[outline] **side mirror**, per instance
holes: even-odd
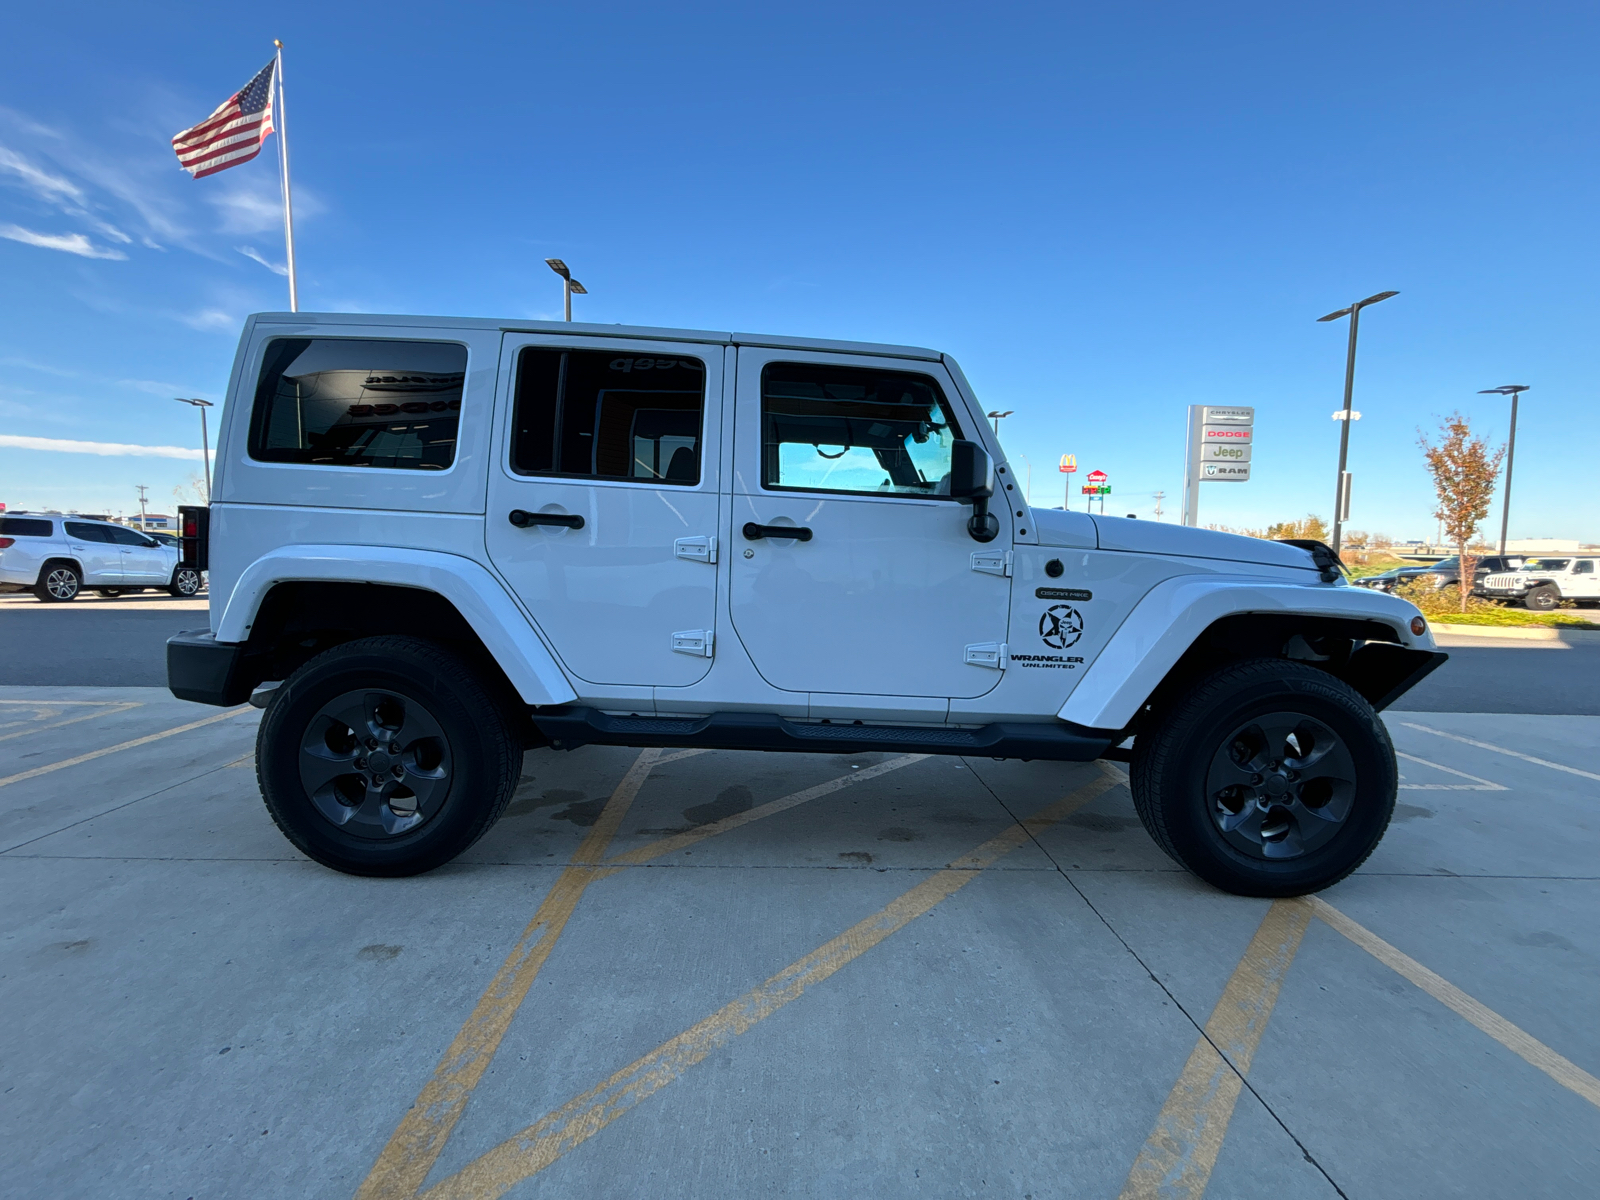
[[[972,505],[973,511],[967,525],[970,536],[977,542],[992,541],[999,533],[999,520],[987,510],[987,502],[994,494],[995,474],[992,460],[985,449],[978,443],[966,440],[955,440],[952,445],[949,491],[952,497]]]

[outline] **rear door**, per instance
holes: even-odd
[[[504,340],[500,374],[499,437],[489,479],[486,539],[489,556],[527,607],[566,667],[581,679],[604,686],[685,686],[704,677],[715,653],[717,576],[723,558],[719,544],[718,448],[725,349],[722,345],[508,333]]]
[[[732,623],[763,677],[778,688],[797,692],[945,698],[978,698],[998,684],[1008,626],[1013,515],[1002,498],[992,506],[1001,534],[989,543],[974,542],[966,528],[971,509],[947,495],[952,441],[974,438],[978,415],[966,411],[942,363],[742,346],[738,351],[730,569]]]
[[[63,525],[71,552],[81,565],[84,573],[84,584],[88,586],[116,585],[125,583],[120,548],[112,538],[110,527],[90,522],[65,521]]]

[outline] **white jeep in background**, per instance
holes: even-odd
[[[1133,800],[1150,834],[1172,857],[1218,887],[1258,896],[1295,895],[1328,886],[1360,865],[1385,831],[1396,798],[1397,765],[1378,712],[1443,661],[1416,607],[1395,597],[1345,586],[1328,548],[1028,506],[960,368],[935,350],[778,337],[615,326],[440,318],[273,313],[246,322],[228,391],[210,511],[185,513],[191,565],[211,568],[211,627],[170,640],[169,685],[178,697],[219,705],[261,704],[257,776],[269,811],[294,845],[328,867],[369,876],[420,873],[458,856],[496,821],[514,791],[526,748],[598,744],[818,752],[906,751],[1029,759],[1130,761]]]
[[[1521,602],[1529,609],[1543,611],[1555,609],[1564,600],[1575,600],[1579,606],[1590,607],[1600,602],[1600,569],[1595,555],[1529,558],[1518,571],[1488,575],[1478,590],[1487,597]]]

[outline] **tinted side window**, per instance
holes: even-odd
[[[111,531],[109,527],[83,522],[64,521],[64,527],[68,536],[84,541],[102,543],[112,543]]]
[[[511,457],[511,468],[519,474],[621,479],[690,486],[699,483],[705,380],[704,362],[688,357],[658,358],[603,352],[526,347],[519,353]]]
[[[267,346],[252,411],[249,456],[266,462],[435,470],[444,469],[453,462],[467,359],[466,348],[458,344],[367,339],[296,338],[272,340]]]
[[[770,363],[762,371],[762,484],[766,488],[874,494],[947,495],[952,442],[962,436],[938,383],[926,375],[818,364]]]
[[[1594,563],[1590,560],[1580,560],[1574,564],[1573,570],[1573,574],[1587,574],[1594,573]]]
[[[46,519],[14,517],[0,517],[0,535],[16,537],[51,537],[53,530],[52,523]]]
[[[110,540],[120,545],[147,547],[153,545],[153,540],[132,529],[124,527],[106,527],[104,531],[110,535]]]

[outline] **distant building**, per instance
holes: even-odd
[[[1582,548],[1578,539],[1533,538],[1529,539],[1507,540],[1506,549],[1508,553],[1512,552],[1528,554],[1552,554],[1577,552]]]

